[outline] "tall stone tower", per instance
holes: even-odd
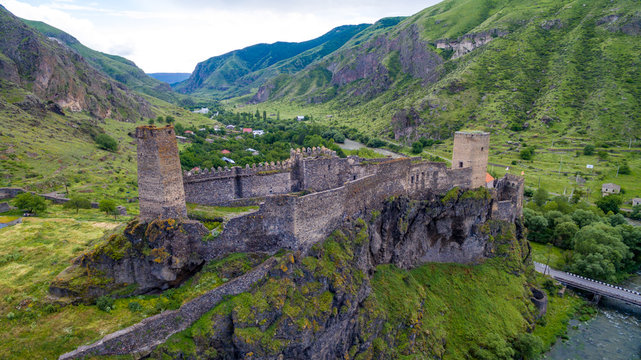
[[[140,215],[141,221],[148,221],[158,218],[186,218],[187,216],[182,174],[174,128],[170,125],[160,128],[153,126],[142,126],[137,128],[135,135],[137,142],[138,174],[138,184]]]
[[[472,172],[471,187],[475,188],[486,185],[486,174],[488,161],[489,147],[489,133],[478,131],[460,131],[455,133],[454,142],[452,164],[452,169],[472,167]]]

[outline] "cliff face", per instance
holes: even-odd
[[[313,247],[305,258],[299,254],[285,254],[264,279],[250,291],[221,303],[185,331],[175,335],[153,352],[150,357],[156,359],[167,357],[193,359],[204,354],[213,359],[240,359],[250,356],[255,359],[303,358],[308,359],[363,358],[395,358],[401,355],[420,354],[424,356],[442,357],[445,351],[468,351],[464,349],[448,349],[447,340],[454,336],[443,331],[445,313],[460,314],[458,309],[441,308],[440,314],[432,312],[434,297],[429,294],[430,283],[417,281],[414,276],[396,268],[428,271],[420,265],[429,261],[471,263],[486,263],[482,268],[496,267],[495,272],[507,277],[516,300],[510,304],[521,311],[517,324],[525,329],[533,324],[534,310],[530,307],[523,274],[531,262],[528,245],[521,234],[520,220],[513,224],[491,218],[493,200],[484,189],[462,192],[455,190],[442,198],[434,196],[420,202],[402,198],[388,201],[381,212],[374,212],[365,219],[354,220],[335,232],[324,242]],[[396,307],[412,309],[406,314],[390,310],[386,296],[392,297]],[[406,297],[396,289],[388,289],[394,277],[407,292]],[[473,318],[475,309],[471,307],[465,318]],[[480,279],[471,282],[473,287],[485,282]],[[481,299],[492,290],[484,289],[481,295],[477,294]],[[471,278],[474,270],[465,270]]]
[[[123,120],[134,117],[152,116],[149,103],[141,97],[131,92],[122,84],[111,80],[93,68],[78,54],[70,50],[57,39],[49,39],[26,25],[2,7],[0,7],[0,71],[0,75],[3,79],[31,92],[44,103],[50,101],[69,111],[86,111],[98,118],[110,117]]]

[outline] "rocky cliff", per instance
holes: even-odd
[[[476,269],[492,269],[485,276],[499,276],[501,283],[509,284],[513,300],[500,311],[502,300],[497,299],[496,304],[483,303],[494,310],[467,308],[464,315],[473,324],[476,311],[519,314],[512,319],[522,331],[532,326],[536,312],[528,299],[531,295],[524,274],[531,265],[529,246],[522,236],[520,219],[514,224],[492,219],[492,199],[484,189],[465,192],[455,189],[443,197],[431,196],[421,201],[400,198],[387,201],[382,211],[370,214],[364,219],[351,220],[304,256],[297,253],[283,255],[264,278],[249,291],[219,304],[188,329],[175,335],[149,355],[153,359],[168,358],[196,359],[203,356],[213,359],[276,359],[395,358],[413,355],[440,358],[447,352],[462,352],[466,356],[475,356],[475,351],[447,344],[456,337],[446,331],[449,316],[459,316],[461,310],[438,304],[438,295],[431,293],[429,281],[419,279],[419,273],[435,275],[440,270],[423,266],[427,262],[454,262],[483,265],[460,269],[473,279]],[[474,290],[485,281],[478,278],[470,283],[471,291],[481,291],[471,303],[484,299],[493,289]],[[458,280],[445,276],[439,280],[455,284]],[[484,338],[485,334],[469,334],[461,336]],[[480,347],[468,338],[466,347]],[[410,274],[399,269],[413,269]],[[503,315],[487,314],[491,318]],[[440,286],[434,283],[434,292]]]
[[[50,294],[71,302],[91,302],[102,295],[111,295],[117,297],[129,296],[156,292],[177,286],[197,272],[205,262],[202,251],[203,237],[208,234],[207,229],[198,221],[166,219],[153,221],[148,224],[134,220],[98,244],[94,248],[75,259],[70,267],[66,269],[53,280],[50,286]]]
[[[124,120],[132,118],[149,117],[153,115],[148,102],[140,96],[132,92],[123,84],[112,80],[89,65],[82,56],[68,48],[57,39],[49,39],[25,24],[0,5],[0,75],[0,79],[7,81],[31,92],[36,96],[39,103],[52,102],[69,111],[85,111],[98,118],[109,117]]]

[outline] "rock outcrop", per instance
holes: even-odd
[[[202,239],[209,231],[198,221],[166,219],[145,224],[134,220],[99,244],[94,249],[83,254],[74,260],[72,265],[56,277],[50,287],[50,294],[60,298],[66,298],[73,302],[90,302],[103,295],[126,296],[155,292],[179,285],[200,269],[205,261],[201,251],[203,243]]]
[[[401,198],[388,201],[381,212],[374,212],[365,220],[359,219],[351,221],[335,232],[323,243],[314,246],[306,256],[297,253],[284,255],[264,279],[256,284],[251,291],[231,300],[208,313],[183,335],[179,334],[153,351],[150,358],[196,358],[196,354],[210,354],[212,359],[240,359],[249,356],[253,359],[320,359],[351,358],[390,358],[396,336],[412,332],[413,324],[405,323],[399,328],[386,328],[387,319],[371,301],[373,277],[379,265],[392,264],[408,269],[429,261],[475,263],[498,256],[509,273],[522,274],[531,263],[529,248],[521,233],[521,224],[495,220],[491,217],[493,200],[481,189],[467,192],[454,191],[442,198],[434,196],[422,201]],[[529,289],[524,285],[521,303],[527,308]],[[532,324],[537,316],[534,309],[526,316]],[[430,354],[434,349],[422,349],[422,354]],[[181,347],[185,340],[191,345]]]
[[[452,58],[455,59],[464,55],[490,42],[496,38],[504,36],[508,34],[507,31],[496,29],[491,29],[493,30],[476,33],[467,34],[455,40],[446,39],[438,40],[436,42],[436,48],[453,51]]]
[[[85,111],[101,119],[108,117],[125,120],[142,116],[149,117],[153,116],[150,105],[144,98],[132,92],[123,84],[112,80],[89,65],[84,58],[56,39],[49,39],[25,24],[0,5],[0,32],[2,36],[0,43],[0,79],[10,82],[33,93],[35,97],[27,97],[17,106],[38,113],[48,110],[61,114],[63,108],[72,111]],[[46,105],[49,101],[55,103],[58,107]]]

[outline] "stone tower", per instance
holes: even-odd
[[[489,147],[489,133],[478,131],[459,131],[455,133],[454,140],[452,164],[452,169],[472,167],[472,172],[471,187],[475,188],[486,185],[486,174],[488,161]]]
[[[168,126],[159,128],[152,126],[142,126],[137,128],[135,135],[137,142],[138,174],[138,184],[140,215],[141,221],[148,221],[158,218],[186,218],[187,216],[181,168],[174,128],[169,124]]]

